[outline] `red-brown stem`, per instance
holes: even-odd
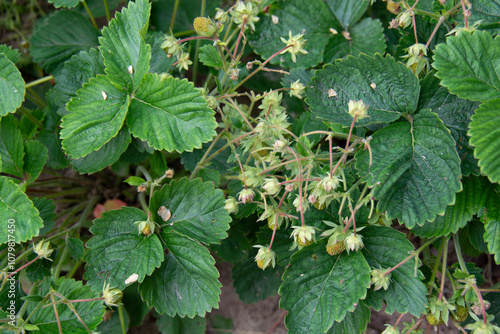
[[[271,334],[278,326],[281,323],[288,312],[286,311],[285,310],[282,314],[269,330],[265,333],[267,334]]]
[[[426,48],[429,48],[429,46],[436,33],[440,26],[444,21],[445,17],[443,16],[441,16],[433,31],[426,44]]]
[[[239,34],[238,37],[235,48],[233,58],[235,58],[237,54],[238,49],[241,38],[242,37],[247,18],[245,17],[243,20],[241,29]]]
[[[253,134],[253,131],[251,131],[232,140],[230,141],[233,143],[239,140],[240,139],[252,134]]]
[[[70,303],[87,302],[100,300],[104,300],[106,298],[102,297],[98,297],[100,298],[86,299],[70,300],[63,302],[66,303]]]
[[[195,36],[194,36],[193,37],[189,37],[182,39],[178,41],[177,40],[177,44],[180,44],[184,42],[192,40],[196,40],[201,39],[210,40],[214,41],[214,38],[212,37]]]
[[[300,211],[302,227],[306,226],[305,225],[304,215],[303,206],[302,184],[302,182],[299,182],[299,197]],[[302,179],[302,171],[300,161],[298,158],[298,157],[294,151],[289,147],[287,148],[291,151],[295,158],[298,165],[299,173],[299,179]]]
[[[14,275],[21,270],[25,268],[36,261],[40,258],[40,255],[36,255],[38,256],[34,258],[34,259],[28,262],[13,272],[9,274],[6,278],[7,279]]]
[[[404,315],[404,313],[400,315],[397,320],[395,324],[394,323],[394,327],[397,327],[398,325],[398,324]]]
[[[387,272],[386,271],[384,275],[386,275],[398,268],[411,259],[417,255],[419,253],[415,253],[411,255],[401,262],[394,267],[393,267],[389,270]]]
[[[272,105],[273,104],[269,105],[269,107],[265,117],[265,120],[267,120],[272,106]]]
[[[447,257],[448,249],[448,241],[445,241],[443,252],[442,270],[441,275],[442,275],[441,280],[441,285],[440,289],[441,289],[438,299],[438,301],[441,301],[443,297],[445,284],[446,274]]]
[[[267,169],[260,173],[262,175],[267,173],[268,172],[285,165],[291,163],[291,162],[295,162],[297,160],[289,160],[291,161],[286,161],[276,165],[272,167]],[[299,158],[299,160],[305,160],[310,158],[308,157],[302,157],[304,158]]]
[[[253,132],[254,128],[253,127],[247,118],[236,104],[232,98],[231,97],[227,97],[227,99],[234,107],[243,118],[245,121],[249,126],[252,130]]]
[[[330,169],[330,177],[333,177],[333,152],[332,144],[333,138],[330,134],[329,139],[329,151]]]
[[[330,177],[331,176],[333,176],[333,174],[336,170],[342,161],[346,159],[348,153],[348,149],[353,129],[357,116],[358,115],[355,115],[352,122],[348,136],[345,149],[344,151],[344,155],[339,160],[331,173]]]
[[[59,332],[61,334],[63,333],[62,330],[60,321],[57,309],[55,302],[54,296],[51,293],[51,299],[53,303],[53,307],[55,312],[56,320],[58,326]]]
[[[353,209],[351,204],[348,205],[348,206],[351,212],[353,224],[354,236],[356,236],[356,230],[355,215],[356,211],[354,210]]]
[[[413,10],[416,6],[420,0],[417,0],[410,9],[410,11],[414,11]]]
[[[462,10],[463,8],[464,22],[465,28],[468,28],[468,20],[466,15],[466,11],[465,4],[463,0],[461,0]]]
[[[412,19],[414,31],[415,41],[415,43],[418,43],[418,39],[416,25],[415,14],[412,14]]]
[[[271,249],[274,239],[277,228],[278,215],[276,215],[275,223],[274,225],[273,232],[269,247],[269,251]],[[278,209],[281,208],[282,202],[283,204],[284,199],[288,192],[287,193],[286,189],[279,203],[278,208]]]
[[[408,330],[405,334],[409,334],[410,333],[415,329],[419,328],[421,324],[423,321],[423,315],[415,324],[415,325]]]
[[[483,321],[486,326],[487,324],[486,310],[485,308],[484,301],[482,297],[481,293],[478,288],[476,284],[472,284],[473,288],[477,295],[480,301],[481,307],[483,314]]]
[[[305,179],[297,179],[285,181],[280,183],[281,185],[290,183],[306,181],[321,181],[321,179],[319,178],[307,179],[307,178]]]
[[[237,153],[235,151],[235,156],[239,164],[242,174],[243,181],[245,190],[247,189],[246,183],[246,179],[244,174],[244,170],[241,162]]]

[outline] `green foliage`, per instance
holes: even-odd
[[[374,311],[412,315],[403,333],[416,323],[459,305],[480,326],[474,314],[486,314],[491,324],[498,319],[497,293],[484,294],[500,262],[500,84],[499,1],[421,0],[368,1],[352,0],[247,0],[224,2],[217,0],[134,0],[119,8],[118,0],[48,0],[53,6],[24,8],[17,2],[3,4],[0,26],[6,44],[0,47],[0,216],[6,224],[0,224],[0,317],[13,320],[0,332],[83,333],[123,333],[154,317],[160,333],[204,333],[210,326],[216,333],[233,329],[232,319],[206,314],[219,306],[221,287],[218,270],[220,262],[230,262],[234,288],[242,302],[253,303],[279,293],[288,333],[364,334]],[[495,263],[466,263],[463,254],[493,258]],[[481,297],[493,303],[483,311]]]

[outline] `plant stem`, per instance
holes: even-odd
[[[98,31],[98,26],[94,18],[92,13],[85,0],[83,0],[82,3],[84,7],[87,12],[92,23],[96,30],[97,29]]]
[[[418,256],[421,251],[429,246],[429,245],[437,238],[433,237],[425,243],[415,251],[411,252],[413,253],[394,267],[387,271],[386,274],[390,273],[391,272],[399,267],[405,263],[412,258],[416,256]]]
[[[302,184],[302,183],[303,182],[299,182],[299,194],[300,214],[302,227],[305,227],[304,213],[303,206]],[[300,162],[298,157],[294,151],[288,145],[288,148],[294,156],[298,166],[299,174],[299,179],[302,179],[302,170]]]
[[[171,19],[170,25],[169,27],[171,31],[173,30],[175,22],[176,16],[177,13],[180,0],[175,0],[174,6]]]
[[[126,334],[126,326],[124,318],[123,305],[121,304],[119,305],[118,306],[118,312],[121,326],[122,332],[122,334]]]
[[[428,294],[430,294],[432,291],[434,282],[440,262],[443,251],[445,241],[443,237],[436,260],[436,261],[433,267],[431,275],[431,279],[429,281],[430,286]]]
[[[111,20],[110,16],[109,5],[108,7],[108,2],[107,0],[103,0],[105,9],[107,22],[109,22]]]
[[[21,112],[22,116],[23,115],[27,118],[33,123],[40,129],[42,130],[46,128],[45,127],[42,122],[40,122],[37,118],[32,115],[31,111],[22,106],[17,109]]]
[[[445,239],[443,251],[442,265],[441,280],[441,290],[437,301],[441,301],[443,297],[446,277],[447,262],[448,248],[448,240],[446,237]]]
[[[61,270],[61,268],[68,253],[68,248],[64,243],[63,247],[63,251],[59,259],[56,268],[54,269],[53,278],[54,276],[54,281],[57,281],[58,278]]]
[[[44,83],[53,79],[55,78],[51,75],[44,77],[30,82],[25,85],[25,87],[26,89]]]
[[[21,270],[25,268],[35,262],[40,258],[40,255],[37,255],[34,259],[28,262],[14,271],[12,272],[4,278],[4,280],[9,278],[17,273]]]

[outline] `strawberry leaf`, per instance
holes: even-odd
[[[55,8],[59,8],[61,7],[68,8],[72,8],[78,5],[82,0],[48,0],[48,2],[53,4]]]
[[[48,155],[48,151],[46,147],[38,141],[34,140],[29,140],[24,143],[24,166],[23,170],[24,174],[24,178],[27,183],[31,183],[37,179],[41,172],[47,161]]]
[[[216,135],[215,129],[217,124],[213,115],[214,113],[207,105],[205,98],[201,96],[200,91],[194,88],[193,83],[186,80],[181,80],[171,77],[163,80],[158,74],[147,74],[141,84],[130,104],[130,108],[127,122],[133,135],[145,141],[152,147],[158,150],[176,151],[178,152],[191,151],[195,148],[201,148],[202,143],[209,141]]]
[[[371,310],[361,302],[357,306],[353,312],[348,312],[345,317],[340,323],[336,322],[334,324],[326,333],[329,334],[347,334],[345,333],[354,334],[360,334],[365,333],[368,322],[370,320],[370,316]]]
[[[163,315],[158,317],[156,323],[161,334],[206,334],[206,324],[207,320],[203,317],[197,316],[191,319],[186,317],[184,318],[178,316],[172,317],[167,315]]]
[[[0,118],[0,162],[1,172],[19,177],[23,177],[24,163],[24,150],[21,133],[11,118],[8,117]]]
[[[327,239],[323,239],[315,244],[306,247],[292,256],[291,263],[283,275],[284,281],[279,290],[281,297],[280,306],[289,312],[285,319],[285,323],[290,332],[297,333],[323,333],[333,326],[334,322],[343,320],[348,312],[353,311],[359,300],[365,298],[367,290],[370,284],[369,266],[361,252],[352,252],[348,254],[344,252],[337,256],[330,256],[325,250]]]
[[[154,194],[151,200],[150,208],[154,221],[160,225],[167,225],[163,228],[162,233],[167,233],[171,231],[175,231],[206,244],[219,243],[223,239],[227,237],[227,232],[231,219],[227,211],[224,207],[224,196],[222,190],[214,189],[213,183],[209,182],[203,183],[200,179],[190,180],[184,178],[178,181],[174,180],[164,186]],[[166,222],[158,214],[158,210],[163,206],[170,211],[171,216]]]
[[[62,69],[64,62],[74,55],[82,51],[88,51],[89,49],[98,45],[98,32],[88,20],[84,16],[72,11],[60,10],[44,19],[37,22],[30,41],[30,53],[36,63],[40,63],[42,68],[46,71],[52,73],[56,73]]]
[[[4,54],[0,52],[0,102],[0,117],[8,114],[9,113],[14,113],[21,105],[24,100],[25,90],[25,83],[19,71],[12,61]]]
[[[457,36],[447,38],[446,43],[439,44],[435,49],[433,66],[437,71],[436,76],[441,79],[441,84],[449,89],[451,93],[455,94],[462,98],[477,101],[483,101],[498,98],[500,91],[500,78],[497,73],[500,73],[500,37],[493,38],[489,32],[479,30],[472,34],[468,32],[462,32]]]
[[[73,303],[71,304],[75,311],[71,310],[67,303],[56,303],[57,312],[57,316],[54,310],[51,299],[48,298],[41,302],[28,302],[27,311],[31,315],[30,322],[38,327],[41,332],[51,334],[59,333],[58,324],[60,324],[63,333],[87,334],[89,330],[93,331],[102,320],[105,310],[102,300],[97,300]],[[40,288],[34,287],[35,295],[42,297],[42,298],[52,293],[52,289],[67,300],[94,299],[98,299],[99,295],[95,292],[91,291],[90,287],[82,285],[82,282],[63,277],[54,283],[50,280],[45,280],[41,283]],[[60,297],[54,296],[55,301],[61,300]]]
[[[387,290],[381,289],[374,292],[373,288],[369,290],[366,302],[376,310],[381,310],[384,300],[386,304],[385,312],[391,314],[395,311],[402,313],[410,312],[413,316],[418,317],[425,312],[425,308],[427,301],[427,294],[425,286],[420,280],[423,276],[420,272],[415,270],[415,262],[410,260],[391,272],[391,278],[389,286]],[[385,269],[394,267],[409,256],[409,252],[414,250],[413,245],[406,238],[404,234],[391,228],[383,227],[368,226],[359,233],[363,235],[364,247],[362,251],[371,268],[376,269]]]
[[[461,189],[460,177],[460,161],[455,148],[455,142],[447,129],[437,115],[427,110],[422,110],[408,121],[394,123],[376,132],[370,142],[372,158],[371,165],[369,151],[365,150],[356,154],[356,168],[361,176],[365,178],[369,187],[374,187],[373,194],[374,198],[379,200],[377,207],[380,212],[387,211],[387,219],[397,218],[410,229],[417,224],[421,226],[427,221],[433,221],[437,214],[444,214],[446,206],[455,202],[455,193]]]
[[[63,117],[61,127],[63,128],[61,131],[62,145],[65,151],[74,159],[83,157],[94,151],[98,150],[105,144],[118,134],[123,125],[129,106],[130,100],[128,95],[124,91],[119,89],[114,85],[104,75],[100,75],[95,78],[93,78],[77,92],[77,97],[72,99],[66,107],[71,112]]]
[[[335,123],[350,127],[353,119],[348,113],[348,101],[353,100],[361,100],[369,107],[368,112],[369,117],[357,120],[355,126],[362,126],[377,123],[385,123],[397,120],[403,112],[412,113],[416,112],[420,87],[417,77],[404,65],[396,61],[390,56],[384,57],[376,54],[374,58],[362,54],[358,57],[351,57],[337,62],[333,65],[326,65],[320,70],[316,71],[315,76],[306,91],[307,97],[306,101],[317,116]]]
[[[18,243],[27,241],[38,235],[40,229],[43,225],[43,222],[39,215],[38,211],[31,200],[19,188],[14,182],[3,176],[0,176],[0,216],[6,222],[0,225],[0,245],[9,241],[14,241]],[[14,235],[15,241],[8,237]]]
[[[134,208],[124,207],[119,210],[115,210],[104,212],[102,218],[94,220],[90,232],[94,235],[87,243],[88,251],[84,257],[87,263],[85,276],[94,291],[100,291],[105,283],[122,290],[126,285],[124,281],[133,274],[138,274],[138,281],[142,282],[145,276],[150,274],[160,265],[164,258],[164,253],[160,240],[156,234],[146,236],[139,233],[135,222],[147,220],[147,214],[141,210]]]
[[[487,175],[491,182],[500,183],[500,99],[496,99],[481,104],[472,117],[472,121],[470,124],[470,128],[468,133],[470,137],[470,144],[475,147],[474,152],[474,156],[479,159],[479,164],[482,174]]]
[[[168,252],[160,268],[154,271],[152,275],[145,278],[143,283],[138,286],[143,300],[147,303],[149,307],[154,307],[157,312],[161,314],[165,313],[170,316],[193,317],[197,314],[203,316],[213,308],[218,308],[220,289],[221,285],[218,280],[219,274],[214,266],[215,262],[207,249],[192,239],[172,231],[166,233],[162,233],[162,237],[166,244]]]
[[[102,32],[103,36],[100,40],[100,49],[103,55],[107,73],[110,81],[122,88],[126,89],[130,93],[138,87],[143,77],[149,70],[149,63],[151,56],[151,46],[144,41],[148,27],[151,6],[148,0],[139,0],[135,2],[129,2],[128,8],[124,8],[122,12],[118,12],[113,20],[111,20],[108,27],[103,28]]]

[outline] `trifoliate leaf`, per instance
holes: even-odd
[[[473,155],[473,149],[469,144],[467,132],[471,116],[480,103],[458,98],[456,95],[451,94],[448,89],[440,85],[440,80],[430,72],[421,82],[422,87],[420,92],[419,107],[420,110],[429,108],[437,114],[450,131],[456,142],[456,146],[461,162],[461,171],[463,176],[469,176],[470,174],[479,175],[479,168],[476,160]]]
[[[68,8],[72,8],[78,5],[82,0],[48,0],[48,2],[53,4],[55,8],[59,8],[61,7]]]
[[[481,31],[477,31],[472,34],[468,32],[462,32],[457,36],[447,38],[446,43],[439,44],[434,51],[434,61],[432,65],[437,71],[436,76],[441,79],[441,84],[449,89],[451,93],[458,95],[459,97],[475,101],[483,101],[497,98],[500,94],[500,79],[498,75],[500,72],[500,36],[493,39],[489,32]]]
[[[19,188],[14,182],[3,176],[0,176],[0,216],[8,223],[0,224],[0,245],[9,241],[14,241],[18,243],[27,241],[38,235],[39,230],[43,226],[43,222],[39,215],[38,211],[34,206],[31,200]],[[15,240],[11,239],[14,235]]]
[[[97,47],[98,43],[98,32],[88,20],[84,16],[72,11],[61,10],[37,22],[30,41],[30,53],[36,63],[40,63],[42,68],[49,73],[55,73],[62,69],[64,62],[74,55],[81,51],[87,51],[93,47]]]
[[[92,174],[110,165],[114,164],[127,149],[131,141],[131,137],[127,128],[128,127],[123,127],[118,134],[98,150],[92,152],[86,156],[78,159],[71,160],[74,169],[78,172]]]
[[[358,57],[350,57],[344,60],[337,61],[334,65],[326,65],[323,69],[316,71],[315,76],[306,91],[306,102],[311,107],[311,111],[321,118],[350,127],[354,118],[348,114],[348,101],[353,100],[361,100],[369,107],[367,117],[356,121],[355,126],[361,126],[376,123],[387,123],[398,119],[403,112],[412,113],[416,111],[419,93],[419,85],[418,78],[403,64],[395,61],[391,56],[384,57],[377,55],[373,58],[362,54]]]
[[[30,140],[25,142],[24,147],[24,178],[27,183],[31,183],[37,179],[46,163],[48,156],[48,151],[46,147],[38,141],[34,140]]]
[[[418,317],[425,312],[425,308],[427,301],[427,294],[425,285],[421,281],[422,274],[419,271],[415,272],[415,261],[410,260],[391,272],[391,278],[387,291],[382,288],[376,291],[372,289],[369,290],[366,302],[376,310],[380,310],[383,302],[387,305],[385,309],[386,313],[391,314],[395,311],[402,313],[410,312],[413,316]],[[391,228],[378,226],[368,226],[359,233],[363,236],[364,247],[362,251],[371,268],[384,270],[394,267],[407,258],[414,249],[413,245],[406,238],[404,234]]]
[[[215,47],[211,45],[206,45],[200,48],[199,58],[202,63],[206,66],[213,67],[217,67],[222,68],[223,66],[223,62],[219,53]]]
[[[98,150],[105,144],[118,134],[123,125],[129,106],[130,100],[127,94],[108,81],[107,77],[100,75],[95,78],[92,78],[82,89],[77,92],[77,97],[72,99],[66,107],[71,112],[63,117],[61,127],[62,146],[68,155],[75,159],[83,157],[94,151]]]
[[[435,114],[427,110],[423,110],[414,116],[410,116],[410,121],[394,123],[376,132],[370,142],[372,158],[371,166],[368,149],[356,154],[356,168],[361,176],[366,178],[367,184],[373,188],[373,197],[379,201],[377,207],[380,212],[387,211],[387,220],[397,218],[410,229],[417,224],[421,226],[426,221],[433,221],[437,214],[444,214],[446,206],[455,203],[455,193],[461,189],[460,177],[460,161],[455,148],[455,143],[449,131]]]
[[[289,312],[285,319],[285,324],[291,333],[324,333],[337,321],[343,320],[348,312],[353,311],[359,300],[365,298],[370,282],[369,266],[361,252],[352,252],[348,254],[344,252],[337,256],[330,256],[325,250],[327,239],[325,239],[306,247],[292,256],[291,263],[283,275],[284,282],[281,286],[279,292],[281,296],[280,306]]]
[[[115,14],[115,18],[111,20],[108,27],[103,28],[102,32],[103,36],[100,39],[100,49],[103,55],[107,73],[110,81],[119,86],[124,88],[130,93],[138,87],[143,77],[149,70],[149,63],[151,56],[151,46],[144,41],[148,25],[151,6],[148,0],[139,0],[135,2],[129,2],[128,8],[124,8],[121,12]]]
[[[167,246],[168,252],[160,268],[154,271],[152,275],[145,278],[143,283],[139,287],[142,299],[146,301],[149,307],[154,307],[157,312],[161,314],[165,313],[170,316],[192,317],[197,314],[203,316],[213,308],[218,308],[220,289],[221,285],[218,280],[219,274],[214,266],[215,262],[208,250],[197,242],[173,231],[161,234]]]
[[[488,245],[488,250],[490,254],[494,255],[495,261],[498,265],[500,262],[500,221],[496,220],[490,220],[485,224],[485,228],[484,239]]]
[[[166,315],[162,315],[157,319],[156,323],[161,334],[202,334],[206,333],[206,324],[207,320],[203,317],[197,316],[191,319],[187,317],[182,318],[178,316],[172,317]]]
[[[456,233],[458,229],[464,227],[473,217],[473,215],[477,213],[478,208],[476,203],[481,196],[480,192],[482,192],[480,185],[482,183],[480,178],[475,177],[469,177],[471,178],[462,179],[463,189],[462,191],[457,193],[455,203],[446,207],[446,210],[444,216],[437,216],[433,222],[427,222],[422,226],[415,225],[411,231],[415,234],[421,237],[425,237],[429,238],[435,236],[437,237],[447,235],[451,233]]]
[[[277,4],[278,8],[274,10],[273,15],[278,18],[278,24],[274,23],[271,15],[267,15],[260,18],[256,25],[256,33],[249,35],[248,38],[256,53],[260,54],[263,59],[267,59],[275,53],[287,45],[280,40],[282,36],[286,41],[289,37],[289,31],[293,35],[300,34],[304,34],[303,39],[307,40],[304,47],[308,54],[297,54],[296,63],[293,62],[289,53],[277,56],[272,59],[271,63],[276,64],[280,63],[282,67],[300,67],[309,68],[314,66],[323,61],[323,50],[328,41],[331,36],[330,27],[332,24],[332,17],[327,7],[323,1],[319,0],[314,0],[305,2],[300,0],[278,1]],[[340,29],[338,22],[334,27]]]
[[[24,100],[25,88],[25,83],[19,71],[12,61],[5,54],[1,53],[0,54],[0,117],[8,114],[9,113],[14,113],[21,105]]]
[[[370,319],[370,308],[366,307],[361,301],[356,307],[353,312],[348,312],[343,320],[339,323],[335,322],[332,327],[328,330],[327,334],[360,334],[365,333],[367,325]]]
[[[150,274],[160,265],[164,258],[163,248],[157,234],[147,236],[138,233],[138,229],[134,222],[147,221],[147,214],[143,211],[135,208],[123,207],[121,209],[104,212],[102,218],[94,220],[90,231],[94,236],[87,243],[88,252],[85,254],[86,272],[84,276],[95,291],[99,291],[105,283],[121,290],[126,286],[125,281],[133,274],[138,274],[138,282],[142,282],[145,276]]]
[[[5,54],[10,61],[15,64],[20,58],[20,52],[16,49],[14,49],[10,46],[8,46],[4,44],[0,45],[0,53],[1,53]]]
[[[173,179],[169,184],[164,185],[158,192],[157,190],[151,199],[150,208],[154,221],[160,225],[166,225],[163,229],[164,233],[173,230],[201,242],[207,244],[216,243],[220,243],[220,240],[227,237],[227,232],[231,219],[225,207],[223,191],[215,188],[211,182],[203,182],[199,179],[189,180],[185,178],[178,181]],[[169,219],[165,221],[157,212],[163,206],[170,211],[171,215]]]
[[[133,135],[145,141],[152,147],[158,150],[176,151],[178,152],[191,151],[195,148],[200,148],[202,144],[212,139],[216,134],[215,129],[217,124],[213,115],[214,113],[207,105],[205,98],[201,96],[200,90],[195,89],[192,82],[171,77],[163,80],[156,74],[147,74],[131,102],[127,122]]]
[[[87,52],[83,51],[73,56],[67,61],[65,62],[62,70],[54,77],[56,84],[53,89],[56,91],[56,103],[59,109],[57,111],[59,115],[64,116],[69,113],[66,109],[66,103],[70,101],[72,98],[77,96],[77,91],[82,88],[82,85],[99,74],[104,74],[104,65],[102,56],[97,49],[92,48]]]
[[[43,221],[43,226],[40,230],[38,236],[42,236],[49,232],[55,224],[56,215],[55,211],[56,207],[53,201],[45,198],[33,198],[32,201],[35,207],[39,212],[40,217]]]
[[[475,147],[474,152],[474,156],[479,159],[479,164],[482,174],[486,174],[492,182],[500,183],[500,99],[496,99],[481,104],[472,117],[472,121],[470,124],[470,128],[468,133],[470,137],[470,144]]]
[[[8,117],[0,118],[0,149],[1,171],[4,173],[13,175],[21,178],[23,177],[24,163],[24,147],[21,134],[19,130],[16,126],[13,120]]]
[[[385,54],[386,45],[384,31],[381,21],[377,19],[366,18],[355,24],[349,31],[348,39],[340,32],[331,38],[325,48],[324,55],[324,63],[332,63],[337,59],[346,57],[348,55],[358,56],[361,52],[369,55],[373,55],[376,53]],[[351,3],[368,3],[364,1],[351,1]]]
[[[248,304],[257,302],[257,301],[265,299],[276,294],[281,284],[281,276],[284,270],[283,267],[277,266],[274,268],[271,266],[263,270],[258,267],[254,258],[257,252],[252,252],[252,255],[245,261],[234,266],[232,270],[232,277],[235,290],[241,300]]]
[[[62,333],[87,334],[88,330],[93,331],[102,320],[105,310],[102,300],[97,300],[73,303],[69,304],[61,302],[61,298],[54,294],[54,300],[56,301],[57,315],[56,314],[50,298],[42,303],[28,302],[27,313],[31,315],[30,322],[38,327],[42,333],[55,334],[60,333],[58,327],[60,323]],[[82,285],[82,282],[62,277],[52,287],[51,280],[44,280],[39,289],[35,287],[36,295],[44,297],[50,294],[53,289],[66,300],[94,299],[98,299],[99,295],[95,292],[91,291],[90,287]],[[74,313],[69,306],[72,306]],[[80,318],[83,323],[80,322]]]

